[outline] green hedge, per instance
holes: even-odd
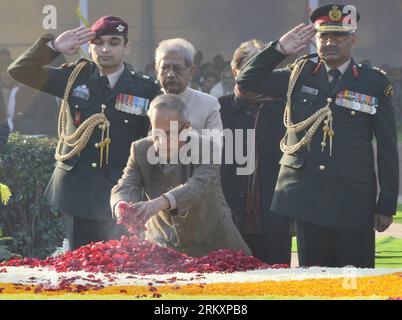
[[[3,260],[8,260],[13,257],[18,257],[18,255],[10,251],[9,248],[7,244],[7,242],[12,240],[12,238],[9,238],[3,237],[3,233],[1,229],[0,230],[0,262],[5,261]]]
[[[43,258],[52,253],[62,242],[65,237],[65,223],[64,218],[54,211],[50,209],[45,200],[43,194],[54,168],[54,151],[57,140],[45,138],[33,138],[16,134],[12,134],[7,145],[0,153],[0,181],[9,186],[12,196],[7,206],[0,204],[0,227],[4,235],[13,239],[7,243],[11,251],[23,256]]]

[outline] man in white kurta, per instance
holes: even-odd
[[[216,97],[190,88],[189,83],[192,77],[193,69],[193,59],[195,50],[191,43],[183,39],[170,39],[161,42],[156,50],[155,58],[156,64],[156,71],[157,77],[162,86],[162,91],[166,93],[179,95],[185,102],[189,109],[189,118],[192,129],[200,133],[204,129],[217,129],[222,130],[222,123],[220,115],[220,105]]]

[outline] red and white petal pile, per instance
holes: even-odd
[[[84,271],[92,273],[126,273],[143,275],[152,274],[193,273],[203,273],[220,272],[227,273],[272,268],[286,268],[289,266],[283,265],[278,265],[270,266],[251,256],[248,256],[241,251],[238,252],[230,250],[220,250],[203,257],[195,258],[169,248],[165,248],[144,240],[139,240],[135,237],[129,237],[123,236],[120,241],[114,240],[105,243],[101,242],[90,244],[56,257],[49,257],[44,260],[32,258],[14,259],[0,264],[2,267],[11,266],[16,267],[20,266],[33,267],[54,267],[57,272],[80,271]]]

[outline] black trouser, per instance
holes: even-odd
[[[278,264],[285,264],[290,265],[291,261],[291,244],[290,225],[291,219],[282,215],[274,213],[270,211],[270,212],[264,214],[263,221],[263,234],[242,234],[245,241],[252,251],[253,256],[266,263],[271,265]]]
[[[244,240],[250,249],[254,257],[264,262],[265,262],[265,256],[264,239],[263,234],[242,234],[242,236]]]
[[[69,215],[65,215],[67,224],[67,235],[69,243],[70,250],[74,250],[91,242],[110,241],[108,240],[119,239],[124,234],[123,227],[116,224],[114,220],[96,220],[80,218]]]
[[[270,211],[264,215],[264,232],[265,254],[265,262],[269,264],[286,264],[290,266],[291,262],[291,250],[292,245],[291,228],[292,219],[280,214]]]
[[[338,267],[353,266],[359,268],[375,268],[375,232],[369,229],[363,230],[344,230],[318,226],[308,223],[297,221],[297,235],[299,262],[300,267],[311,267],[315,266],[340,268]]]

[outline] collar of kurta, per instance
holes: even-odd
[[[187,100],[191,93],[191,89],[189,87],[185,87],[187,88],[181,93],[177,95],[182,98],[185,102]]]
[[[176,95],[178,96],[184,100],[185,102],[191,94],[192,89],[191,88],[187,86],[185,90],[182,92]],[[166,90],[163,88],[160,90],[165,94],[167,94]]]

